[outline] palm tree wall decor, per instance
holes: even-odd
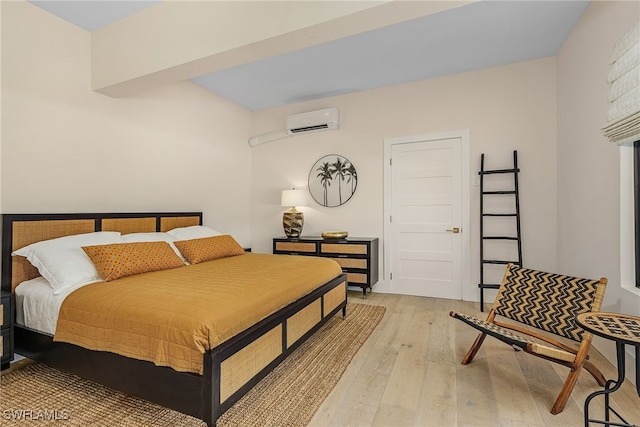
[[[337,207],[347,202],[353,195],[357,187],[357,173],[354,164],[342,155],[331,154],[323,157],[316,162],[311,169],[309,176],[309,190],[314,200],[319,204],[326,207]]]

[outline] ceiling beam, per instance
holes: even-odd
[[[182,80],[304,48],[468,4],[473,1],[394,1],[167,1],[159,3],[92,33],[92,85],[94,90],[112,97],[122,97],[163,84]]]

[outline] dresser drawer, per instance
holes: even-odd
[[[347,279],[349,283],[360,284],[367,285],[368,283],[368,277],[366,273],[361,273],[347,272]]]
[[[0,301],[0,330],[9,329],[10,327],[10,319],[11,311],[10,298],[2,298]]]
[[[348,244],[326,243],[322,243],[320,250],[322,254],[331,253],[342,254],[361,255],[365,255],[368,253],[367,244]]]
[[[3,331],[0,335],[0,359],[3,359],[9,357],[11,351],[10,346],[10,331],[6,330],[8,331]]]
[[[276,251],[293,252],[312,253],[316,253],[316,244],[312,242],[275,242],[274,247]]]
[[[330,259],[334,259],[342,268],[351,269],[362,269],[366,270],[368,264],[367,259],[361,258],[334,258],[336,257]]]

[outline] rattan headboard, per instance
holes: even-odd
[[[3,214],[2,231],[2,267],[1,290],[13,291],[17,285],[23,281],[39,276],[38,272],[24,257],[12,257],[10,252],[36,242],[69,235],[100,231],[118,231],[122,233],[166,231],[174,228],[195,225],[202,225],[202,212],[171,212],[169,213],[116,213],[108,214],[104,213],[86,214]]]

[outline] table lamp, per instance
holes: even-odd
[[[303,213],[296,210],[296,206],[306,206],[306,196],[304,190],[290,189],[292,190],[282,190],[281,201],[281,206],[292,208],[288,211],[284,212],[283,217],[283,226],[285,234],[289,238],[296,238],[300,236],[303,227],[304,219]]]

